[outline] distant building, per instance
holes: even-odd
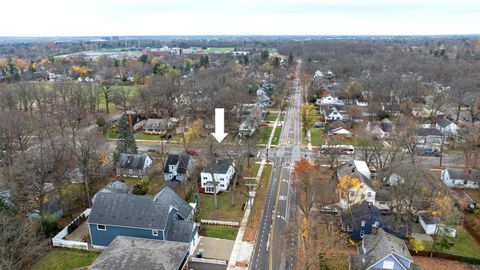
[[[477,189],[480,188],[480,172],[476,170],[472,170],[452,169],[447,168],[442,170],[440,178],[448,187],[471,188]]]

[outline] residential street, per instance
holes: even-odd
[[[295,83],[295,92],[291,97],[280,139],[279,147],[269,149],[269,160],[273,162],[273,170],[269,185],[260,227],[258,232],[256,244],[253,257],[251,264],[251,269],[295,269],[297,248],[296,237],[296,233],[288,233],[288,222],[297,219],[297,207],[294,199],[295,193],[291,185],[291,173],[294,162],[300,159],[303,154],[309,154],[301,150],[301,131],[300,120],[301,94],[299,84],[299,73],[301,66],[301,59],[297,67]]]

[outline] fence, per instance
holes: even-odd
[[[192,262],[196,262],[210,264],[223,265],[227,265],[227,262],[224,260],[205,259],[204,258],[191,257],[190,260]]]
[[[200,224],[213,225],[228,226],[235,227],[239,227],[239,222],[226,221],[212,220],[206,220],[202,219],[200,222],[202,223]]]
[[[467,263],[476,265],[480,265],[480,259],[471,257],[467,257],[451,254],[444,253],[440,252],[433,252],[432,257],[455,261],[459,261]],[[410,253],[415,256],[427,257],[431,256],[429,251],[423,251],[415,252],[412,250],[410,250]]]
[[[88,208],[81,214],[60,231],[59,233],[52,238],[52,245],[56,247],[61,247],[77,249],[88,250],[88,244],[87,242],[68,240],[64,240],[63,238],[68,235],[68,227],[83,215],[88,218],[91,210],[92,209]]]

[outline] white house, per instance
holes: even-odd
[[[473,188],[477,189],[480,188],[480,183],[479,185],[480,179],[480,174],[476,171],[470,170],[466,171],[459,169],[447,169],[442,169],[440,179],[449,187]]]
[[[436,124],[436,129],[437,129],[444,134],[458,135],[458,131],[460,130],[460,127],[451,121],[445,118],[443,120]]]
[[[418,216],[419,222],[426,234],[430,235],[434,235],[439,230],[446,230],[445,233],[451,237],[455,237],[456,235],[456,229],[449,227],[448,227],[441,222],[440,218],[430,215],[432,214],[426,213],[420,213]]]
[[[227,160],[221,160],[217,159],[217,160],[206,166],[202,171],[200,176],[201,178],[201,187],[205,193],[217,193],[220,191],[226,191],[235,173],[234,162]],[[212,180],[212,172],[214,178]]]
[[[326,121],[332,121],[341,120],[339,121],[347,120],[348,116],[345,111],[344,106],[340,106],[336,105],[337,106],[330,106],[330,107],[325,109],[324,112],[324,116]]]
[[[349,138],[353,136],[353,133],[347,129],[343,127],[339,127],[329,131],[330,135],[341,137],[345,137]]]
[[[344,105],[344,102],[339,100],[339,99],[330,95],[329,95],[317,100],[316,103],[318,105],[333,105],[335,104],[340,105]]]
[[[323,80],[324,76],[324,75],[320,70],[316,70],[314,74],[314,80],[315,82],[319,82],[319,81]]]
[[[368,101],[366,99],[360,98],[359,99],[355,99],[354,102],[356,106],[365,107],[369,106],[368,105]]]
[[[348,208],[348,201],[352,205],[366,201],[372,204],[375,202],[376,192],[373,188],[373,185],[371,181],[371,173],[365,161],[355,160],[346,163],[340,166],[337,170],[337,178],[340,180],[343,176],[348,175],[354,178],[358,178],[360,181],[360,186],[358,190],[352,188],[349,193],[348,198],[340,198],[340,207],[344,208]]]

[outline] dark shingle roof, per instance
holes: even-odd
[[[480,173],[476,170],[466,171],[468,170],[454,169],[447,169],[449,174],[450,178],[455,179],[467,180],[474,181],[479,181],[479,177]]]
[[[423,137],[428,136],[442,136],[442,133],[438,130],[434,128],[419,128],[417,132],[417,136]]]
[[[177,165],[178,163],[177,173],[186,173],[188,169],[188,166],[191,156],[185,153],[181,153],[183,154],[169,154],[167,158],[167,160],[165,164],[164,170],[165,174],[170,172],[169,167],[171,165]]]
[[[441,223],[441,219],[438,217],[433,216],[429,213],[420,213],[419,216],[421,216],[422,220],[427,224],[437,224]]]
[[[190,243],[193,236],[194,230],[194,229],[197,225],[197,224],[191,221],[179,220],[172,220],[170,224],[169,223],[168,228],[166,232],[166,240],[180,242]]]
[[[413,262],[413,260],[404,241],[390,234],[385,232],[382,228],[378,228],[378,235],[365,235],[363,239],[363,245],[366,249],[366,253],[363,253],[363,249],[359,249],[362,254],[351,256],[351,269],[357,270],[358,269],[367,269],[371,267],[389,255],[393,255],[395,257],[400,256],[409,260]],[[402,261],[396,259],[400,262]]]
[[[108,193],[98,193],[95,199],[88,221],[90,223],[122,226],[129,227],[153,229],[164,230],[166,226],[167,218],[171,206],[177,209],[182,217],[186,218],[190,215],[192,208],[189,204],[178,196],[174,191],[166,187],[154,196],[143,196],[126,194]]]
[[[358,223],[358,221],[367,219],[369,216],[375,218],[373,219],[379,220],[380,214],[379,210],[376,206],[370,205],[368,202],[364,201],[362,203],[358,204],[352,205],[351,209],[351,213],[346,211],[342,212],[342,221],[343,223],[348,225],[352,224],[352,217],[354,222],[354,223]]]
[[[176,242],[140,238],[123,236],[117,236],[112,242],[98,257],[88,269],[93,270],[120,270],[141,269],[164,270],[180,269],[183,263],[185,258],[188,254],[189,244]]]
[[[209,173],[213,165],[213,173],[223,174],[227,172],[229,168],[232,164],[232,161],[227,159],[221,160],[219,159],[211,163],[202,170],[202,172]]]
[[[117,168],[130,169],[143,169],[145,162],[145,161],[148,156],[145,154],[127,154],[121,153],[119,159],[117,163]]]

